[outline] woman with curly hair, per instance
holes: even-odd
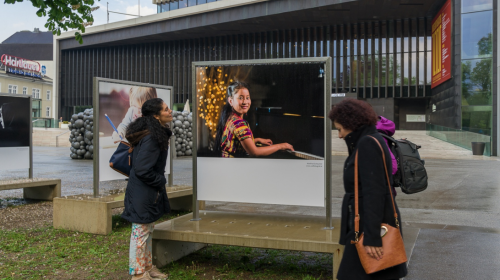
[[[127,129],[126,138],[133,147],[132,158],[132,166],[126,191],[124,204],[125,208],[122,217],[132,223],[129,260],[129,273],[133,279],[164,279],[168,277],[152,265],[152,235],[154,227],[154,222],[170,211],[170,207],[166,191],[165,167],[168,154],[169,142],[172,133],[167,124],[173,120],[172,112],[161,98],[154,98],[146,101],[141,107],[142,115],[130,124]]]
[[[392,169],[391,156],[382,136],[377,132],[376,125],[379,118],[370,105],[362,100],[346,99],[337,104],[329,113],[329,117],[333,122],[338,131],[339,138],[344,139],[347,145],[349,155],[345,162],[343,175],[345,193],[342,206],[340,244],[345,245],[345,249],[338,273],[337,278],[341,280],[355,279],[360,280],[368,279],[373,280],[398,279],[407,275],[406,263],[401,264],[372,274],[366,274],[361,262],[355,245],[351,243],[355,238],[354,222],[355,218],[354,210],[355,168],[355,156],[358,152],[359,192],[359,232],[364,234],[363,244],[366,254],[375,259],[379,260],[385,257],[382,246],[381,227],[382,222],[396,227],[392,204],[391,192],[388,187],[382,154],[380,147],[382,147],[385,155],[385,161],[388,171]],[[390,181],[392,186],[392,174],[389,174]],[[400,217],[399,211],[396,205],[398,217]],[[398,224],[402,224],[401,219]]]
[[[266,156],[274,153],[280,150],[293,150],[293,146],[287,143],[275,144],[270,139],[254,138],[253,134],[247,121],[242,118],[249,111],[251,104],[251,100],[248,85],[242,82],[236,81],[230,84],[227,88],[227,102],[222,109],[217,128],[215,143],[215,152],[222,157],[227,158],[253,156]],[[259,147],[256,144],[264,145]]]

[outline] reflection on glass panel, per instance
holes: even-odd
[[[375,38],[374,43],[375,45],[374,46],[375,54],[378,54],[379,52],[379,39],[377,38]]]
[[[218,1],[216,0],[207,0],[207,3]],[[221,0],[219,0],[219,1],[220,1]]]
[[[350,45],[351,40],[349,38],[347,41],[346,39],[346,44],[345,49],[346,47],[346,52],[347,56],[350,56],[351,54],[351,43]]]
[[[388,85],[391,86],[393,84],[394,80],[394,55],[390,55],[389,57],[388,66],[388,74],[387,72],[388,78]]]
[[[368,47],[367,52],[367,54],[371,54],[372,52],[371,53],[372,43],[372,39],[367,39],[367,49]]]
[[[412,37],[411,40],[411,49],[412,51],[416,51],[417,38],[416,37]]]
[[[350,86],[351,66],[350,68],[350,57],[347,57],[346,60],[346,70],[344,74],[343,73],[344,80],[343,82],[344,88],[349,88]]]
[[[365,42],[364,38],[363,40],[362,38],[360,41],[360,54],[363,55],[365,54],[364,48]]]
[[[419,70],[419,84],[422,85],[424,84],[425,74],[425,67],[424,63],[425,57],[425,53],[423,52],[419,52],[419,66],[418,64]]]
[[[344,44],[344,40],[340,40],[340,47],[339,45],[340,49],[340,56],[343,56],[344,54],[344,48],[345,48]]]
[[[399,54],[401,51],[401,38],[397,37],[399,38],[396,38],[396,50]]]
[[[343,76],[344,72],[343,57],[340,57],[339,60],[339,72],[338,76],[339,76],[338,86],[339,88],[343,88]]]
[[[432,64],[432,60],[431,62],[432,57],[432,53],[430,51],[428,52],[427,53],[427,61],[426,78],[427,84],[430,85],[432,80],[431,76],[432,76],[431,70]]]
[[[197,3],[198,4],[204,4],[208,2],[205,0],[198,0]]]
[[[486,12],[481,12],[462,15],[462,59],[484,57],[492,56],[492,49],[493,15],[493,11],[488,11]]]
[[[382,40],[382,47],[381,52],[382,54],[386,54],[387,52],[387,39],[385,38],[380,39]]]
[[[380,63],[379,59],[379,55],[374,55],[373,60],[373,86],[378,86],[379,84],[378,77],[379,79],[379,63]]]
[[[179,2],[171,2],[170,5],[170,10],[175,10],[179,8]]]
[[[365,65],[365,75],[366,77],[365,82],[365,86],[367,86],[367,87],[372,85],[372,69],[373,65],[372,58],[371,54],[366,56]]]
[[[431,36],[427,36],[427,51],[431,51],[432,49],[432,38]]]
[[[188,0],[188,6],[193,6],[197,5],[197,1],[195,0]]]
[[[355,55],[353,58],[351,69],[351,86],[352,88],[357,87],[358,80],[357,75],[357,74],[359,70],[359,61]]]
[[[423,37],[419,37],[419,51],[424,51],[425,45],[424,39],[426,38]]]
[[[402,65],[404,69],[403,71],[403,75],[402,79],[403,85],[408,85],[409,83],[409,66],[408,53],[404,53],[403,55],[403,59],[402,64],[404,65]]]
[[[495,0],[462,0],[462,13],[465,13],[478,11],[491,10],[493,9],[493,1]]]
[[[181,0],[177,1],[179,2],[179,8],[183,8],[187,7],[187,0]]]
[[[165,3],[161,5],[162,8],[162,12],[166,12],[170,10],[170,6],[169,3]]]
[[[333,44],[333,55],[336,56],[337,56],[337,41],[335,40]]]
[[[396,85],[401,85],[401,56],[399,55],[394,55],[394,56],[396,63]]]
[[[416,83],[417,63],[418,63],[417,58],[417,54],[416,52],[412,52],[411,55],[411,85],[415,85]]]
[[[356,54],[357,56],[357,50],[358,40],[353,40],[354,46],[353,52],[355,56]]]
[[[364,76],[365,62],[365,58],[364,56],[360,56],[359,61],[359,70],[358,68],[359,74],[359,87],[363,87],[364,85]]]
[[[337,70],[336,71],[337,67],[337,57],[334,57],[333,59],[333,63],[332,67],[333,71],[332,70],[333,74],[332,86],[335,87],[337,83],[337,74],[336,76]]]
[[[406,37],[404,39],[403,37],[404,52],[408,52],[409,50],[409,39],[410,38]]]
[[[387,57],[386,55],[382,55],[380,60],[379,63],[381,63],[380,83],[381,86],[383,86],[386,84],[387,70],[387,60],[386,62]]]
[[[481,134],[491,135],[492,106],[462,106],[462,129],[468,131]]]
[[[492,105],[492,59],[476,59],[474,60],[462,60],[462,106],[479,105]]]
[[[394,53],[394,38],[389,38],[389,53]]]
[[[157,13],[161,13],[162,11],[162,9],[161,5],[157,5]]]

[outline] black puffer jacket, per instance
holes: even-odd
[[[126,191],[124,204],[125,209],[121,217],[133,223],[145,224],[154,222],[170,211],[170,207],[165,187],[166,182],[165,173],[166,160],[168,155],[168,150],[161,151],[158,144],[146,130],[132,135],[127,135],[127,139],[134,147],[132,154],[132,166]]]
[[[345,194],[342,207],[341,230],[339,243],[345,246],[344,254],[339,269],[338,280],[371,280],[398,279],[407,275],[406,263],[369,275],[365,273],[360,261],[355,245],[350,243],[354,238],[354,171],[355,155],[358,150],[359,186],[359,198],[360,232],[364,232],[364,245],[379,247],[383,244],[380,234],[381,223],[387,223],[396,228],[390,192],[387,182],[380,148],[371,136],[375,137],[384,150],[385,157],[391,183],[393,178],[391,174],[392,166],[391,157],[385,142],[374,126],[365,126],[347,135],[345,140],[348,147],[349,155],[345,162],[343,174]],[[402,224],[401,217],[396,203],[400,226]]]

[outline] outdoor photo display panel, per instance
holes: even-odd
[[[206,66],[196,67],[197,159],[197,192],[198,200],[313,206],[325,206],[325,94],[325,62],[308,63],[240,65],[230,66]],[[236,80],[248,84],[251,103],[247,113],[243,117],[253,138],[270,139],[273,144],[290,143],[296,152],[282,150],[267,156],[260,157],[238,156],[229,158],[216,150],[216,132],[222,109],[227,101],[227,85]],[[229,129],[231,124],[227,122],[224,129]]]
[[[6,170],[30,168],[30,158],[31,116],[31,102],[30,98],[22,97],[17,97],[14,95],[0,95],[0,155],[2,155],[0,162],[0,170]]]
[[[118,81],[114,82],[104,81],[98,81],[98,104],[99,108],[98,112],[99,150],[99,181],[108,181],[128,178],[109,167],[109,160],[118,147],[120,141],[128,142],[125,137],[127,126],[137,118],[142,116],[140,108],[145,101],[157,97],[162,99],[171,108],[171,93],[170,89],[160,88],[154,85],[140,86]],[[170,156],[171,152],[170,148],[165,169],[166,174],[170,174]]]

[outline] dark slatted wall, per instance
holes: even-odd
[[[73,106],[92,106],[92,77],[99,77],[174,86],[174,103],[183,103],[191,96],[191,62],[196,61],[210,61],[333,56],[333,85],[332,92],[357,92],[359,98],[405,98],[430,96],[430,50],[430,19],[422,18],[392,21],[372,21],[361,23],[282,30],[173,41],[111,47],[94,48],[63,51],[61,55],[60,92],[63,118],[67,119],[73,112]]]

